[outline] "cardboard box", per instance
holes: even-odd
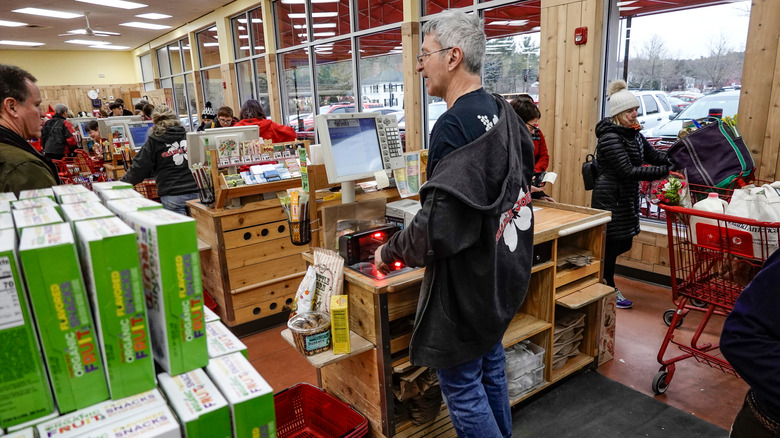
[[[204,306],[204,315],[205,321],[206,323],[210,322],[219,321],[221,320],[220,316],[210,309],[208,307]]]
[[[97,339],[71,230],[66,223],[24,228],[19,246],[19,252],[35,319],[56,401],[61,413],[66,413],[95,404],[108,398],[108,391]]]
[[[20,210],[13,210],[12,212],[16,228],[20,235],[24,228],[63,223],[63,220],[59,213],[52,207],[39,207]]]
[[[348,295],[332,295],[330,302],[331,336],[333,349],[333,354],[346,354],[351,352],[349,320],[348,311]]]
[[[132,198],[144,198],[141,194],[135,190],[104,190],[106,191],[99,192],[99,196],[104,203],[108,202],[112,200]]]
[[[60,197],[59,201],[61,205],[68,204],[76,203],[93,202],[100,202],[100,199],[94,192],[88,191],[83,193],[67,194]]]
[[[205,366],[208,362],[203,309],[203,296],[200,264],[196,234],[196,223],[192,218],[164,209],[156,209],[126,213],[126,221],[135,230],[141,267],[155,361],[169,374],[176,375]]]
[[[0,200],[0,212],[10,212],[11,210],[10,201],[4,200]]]
[[[99,429],[95,431],[81,436],[82,438],[182,438],[181,430],[173,414],[168,406],[164,405],[137,414]]]
[[[12,192],[3,192],[1,193],[0,194],[0,201],[12,201],[17,200],[17,196]]]
[[[247,348],[224,324],[219,321],[206,322],[206,334],[208,353],[210,358],[217,357],[233,353],[238,352],[248,358]]]
[[[115,400],[106,401],[36,425],[39,438],[74,438],[79,437],[86,433],[91,432],[152,409],[166,406],[166,401],[159,389],[155,388],[132,396]]]
[[[0,213],[0,229],[9,229],[13,230],[14,228],[14,223],[12,213],[8,212],[2,212],[4,213]]]
[[[137,254],[135,232],[117,217],[106,218],[75,222],[76,233],[84,277],[93,312],[110,394],[112,399],[122,398],[155,388],[155,375],[139,260]],[[96,204],[107,211],[104,206]]]
[[[616,321],[616,293],[611,293],[600,300],[599,319],[600,323],[598,331],[598,365],[600,366],[614,358]]]
[[[29,427],[22,430],[5,435],[4,438],[36,438],[35,431],[34,433],[34,428],[30,427]]]
[[[131,189],[134,187],[130,184],[125,182],[119,181],[108,181],[106,182],[96,182],[92,184],[92,188],[94,192],[98,193],[104,191],[120,189]]]
[[[159,209],[164,208],[162,204],[143,197],[138,198],[134,197],[107,201],[105,204],[114,214],[124,220],[125,213],[136,211],[154,209]]]
[[[19,199],[23,199],[43,197],[48,197],[55,201],[54,192],[52,188],[41,188],[43,189],[38,189],[24,190],[20,191]]]
[[[245,356],[239,353],[235,353],[211,359],[205,370],[230,404],[234,438],[240,438],[267,437],[276,438],[276,426],[273,390],[254,368]]]
[[[0,344],[6,353],[0,356],[0,369],[4,370],[0,376],[0,429],[18,425],[50,415],[55,412],[54,402],[44,366],[26,293],[15,252],[16,234],[14,229],[0,230]]]
[[[41,207],[56,207],[60,205],[51,198],[47,197],[38,197],[36,198],[28,198],[22,199],[15,201],[10,201],[11,209],[14,210],[18,210]]]
[[[184,438],[230,438],[232,435],[230,417],[230,411],[227,401],[203,370],[199,368],[189,372],[174,376],[164,373],[158,375],[160,386],[164,392],[173,411],[176,415],[182,429]]]
[[[57,202],[62,203],[62,197],[68,195],[83,193],[93,193],[84,186],[80,184],[62,184],[64,185],[53,186],[52,188],[55,198]]]
[[[92,202],[94,203],[86,203],[66,204],[61,206],[62,215],[65,220],[71,223],[73,227],[75,227],[75,223],[81,221],[93,219],[115,217],[114,213],[112,212],[102,204]]]

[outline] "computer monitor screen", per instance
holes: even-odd
[[[98,121],[101,137],[108,139],[112,139],[115,134],[123,135],[127,138],[127,134],[124,131],[125,124],[128,122],[141,122],[141,116],[133,116],[118,116],[106,118],[99,118]],[[121,129],[111,129],[115,126],[121,126]]]
[[[150,130],[153,124],[153,121],[143,121],[141,122],[128,122],[127,125],[129,133],[129,137],[131,142],[134,149],[139,149],[143,146],[147,139]]]
[[[347,178],[353,179],[363,177],[367,174],[372,175],[377,171],[384,169],[376,126],[375,118],[331,119],[327,120],[328,132],[335,169],[338,181]]]

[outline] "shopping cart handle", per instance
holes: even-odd
[[[598,218],[569,228],[562,229],[558,233],[558,237],[566,236],[580,231],[598,226],[611,221],[611,216]]]

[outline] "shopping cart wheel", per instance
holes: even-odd
[[[653,392],[657,395],[663,394],[668,388],[668,383],[665,382],[668,372],[664,370],[657,373],[654,377],[652,381],[652,388]]]
[[[663,319],[664,321],[667,326],[671,326],[672,321],[677,310],[673,309],[668,309],[670,310],[665,311],[663,315]],[[675,328],[678,328],[682,325],[684,317],[685,316],[681,315],[677,322]]]
[[[689,301],[691,305],[695,306],[696,307],[700,307],[702,308],[707,307],[707,303],[703,301],[693,298],[692,297]]]

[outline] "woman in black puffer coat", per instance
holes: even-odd
[[[613,81],[608,87],[609,117],[598,122],[596,126],[596,135],[598,139],[597,154],[599,173],[592,195],[592,207],[612,211],[612,220],[607,224],[604,278],[607,285],[614,287],[614,272],[617,257],[631,249],[633,237],[640,233],[638,194],[640,181],[651,181],[664,178],[675,167],[665,153],[655,150],[640,132],[642,128],[637,122],[638,98],[628,90],[624,81]],[[617,290],[618,299],[617,308],[630,308],[634,303],[626,298]]]

